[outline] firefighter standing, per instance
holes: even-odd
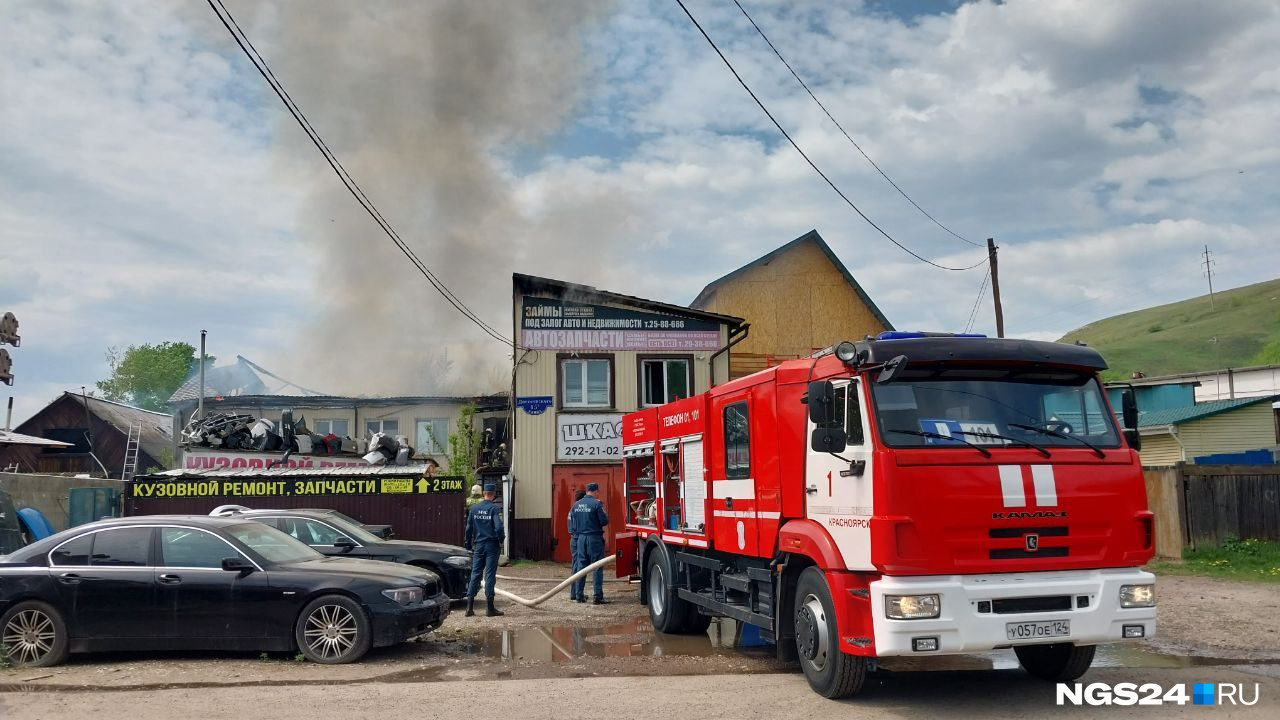
[[[466,501],[466,508],[469,514],[471,507],[484,501],[481,485],[477,483],[472,485],[470,495]]]
[[[478,591],[482,571],[484,575],[487,606],[486,616],[491,617],[505,615],[494,606],[496,574],[502,542],[505,537],[501,506],[494,501],[496,490],[496,484],[485,484],[483,500],[469,509],[464,539],[465,548],[472,551],[472,567],[467,595],[466,616],[474,616],[474,600]]]
[[[575,568],[580,570],[603,558],[605,546],[603,535],[604,529],[609,521],[603,505],[596,497],[599,487],[597,483],[589,483],[586,487],[586,496],[574,504],[570,514],[570,522],[571,534],[576,534]],[[593,604],[604,604],[608,603],[603,594],[603,568],[597,568],[593,574]],[[586,578],[582,577],[575,581],[570,595],[580,602],[585,602],[585,592]]]
[[[568,525],[570,540],[570,548],[573,573],[581,570],[583,566],[579,566],[579,560],[577,548],[578,537],[574,526],[573,517],[573,506],[572,504],[568,516]],[[571,587],[570,601],[585,602],[585,596],[579,593],[576,582]],[[576,489],[574,497],[574,505],[586,495],[585,491],[581,489]]]

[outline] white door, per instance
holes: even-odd
[[[873,570],[870,559],[870,521],[873,513],[872,472],[872,454],[866,440],[870,437],[865,400],[858,380],[835,381],[835,410],[844,418],[842,423],[848,438],[848,447],[838,456],[812,450],[809,440],[815,425],[809,421],[805,440],[807,448],[806,479],[807,516],[825,528],[835,541],[849,569]],[[849,474],[851,463],[862,468],[855,474]]]

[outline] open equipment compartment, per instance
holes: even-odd
[[[660,515],[659,490],[657,481],[658,461],[655,455],[657,412],[653,409],[626,416],[623,423],[623,456],[626,520],[626,525],[647,528],[657,529]]]

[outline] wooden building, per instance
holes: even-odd
[[[569,560],[566,519],[574,489],[597,482],[609,515],[621,524],[623,501],[620,429],[622,414],[706,391],[715,377],[723,382],[729,369],[729,345],[745,325],[740,318],[610,292],[557,280],[517,274],[513,275],[513,313],[518,349],[514,371],[515,403],[512,426],[513,519],[510,531],[510,554],[516,558]],[[608,552],[612,551],[612,534],[607,534]]]
[[[843,340],[854,340],[894,328],[815,229],[800,237],[708,284],[691,304],[692,308],[714,313],[745,318],[751,324],[747,337],[734,346],[729,371],[730,378],[742,377],[787,359],[799,358]]]
[[[1141,460],[1144,466],[1169,466],[1180,462],[1193,463],[1200,457],[1219,464],[1223,461],[1207,457],[1258,451],[1271,451],[1280,446],[1280,395],[1200,403],[1179,408],[1145,411],[1139,414],[1139,431],[1142,439]]]
[[[66,392],[15,429],[20,433],[67,443],[69,447],[39,447],[27,445],[0,446],[0,470],[12,467],[23,473],[62,474],[87,473],[97,477],[121,478],[130,428],[136,428],[141,437],[135,472],[142,474],[154,469],[167,470],[173,461],[170,416],[102,399]]]

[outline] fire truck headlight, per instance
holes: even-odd
[[[890,619],[926,619],[940,617],[940,597],[936,593],[926,595],[885,595],[885,606],[886,616]]]
[[[1122,585],[1119,594],[1120,604],[1122,608],[1154,607],[1156,602],[1153,584],[1139,584],[1137,585]]]

